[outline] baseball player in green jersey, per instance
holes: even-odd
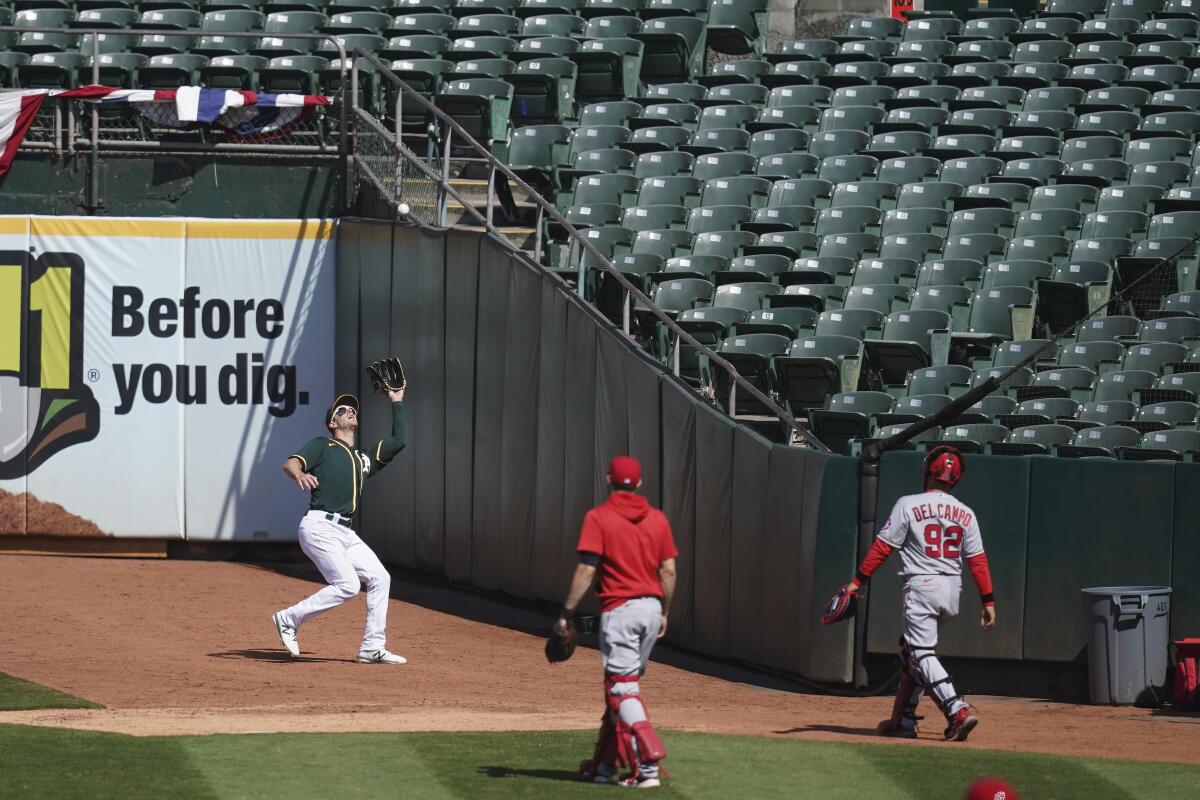
[[[296,631],[308,620],[356,596],[363,581],[367,588],[367,614],[364,636],[357,662],[403,665],[406,659],[389,651],[385,646],[387,605],[391,578],[373,551],[354,533],[353,524],[365,480],[381,471],[406,444],[403,398],[406,390],[387,391],[392,411],[392,435],[364,451],[356,446],[359,402],[352,394],[339,394],[327,413],[325,422],[332,436],[312,439],[284,462],[283,471],[305,491],[310,492],[309,510],[300,521],[298,539],[302,551],[313,561],[329,585],[291,607],[274,613],[272,619],[284,647],[293,658],[300,654]]]

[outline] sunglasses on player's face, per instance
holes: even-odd
[[[335,418],[339,418],[349,413],[354,413],[354,408],[347,406],[340,406],[335,410],[334,415]]]

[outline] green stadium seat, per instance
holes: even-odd
[[[752,282],[770,282],[791,268],[792,259],[786,256],[777,254],[748,254],[732,258],[725,269],[717,272],[714,279],[717,284]]]
[[[1105,317],[1098,317],[1083,323],[1076,334],[1076,342],[1085,342],[1101,340],[1108,341],[1132,341],[1140,334],[1141,322],[1136,317],[1113,315]]]
[[[1186,429],[1147,432],[1137,447],[1128,448],[1121,452],[1120,457],[1127,460],[1173,460],[1180,461],[1187,457],[1194,461],[1196,452],[1200,452],[1200,432]]]
[[[709,6],[709,0],[645,0],[645,7],[639,13],[642,18],[648,20],[663,17],[673,17],[686,16],[695,17],[703,21],[707,21]]]
[[[450,12],[459,17],[483,14],[513,14],[520,4],[520,0],[458,0]]]
[[[845,310],[830,310],[822,312],[818,318],[816,329],[816,336],[850,336],[860,339],[868,338],[868,331],[879,331],[882,327],[885,317],[883,313],[874,309],[861,308]]]
[[[1071,248],[1070,255],[1071,260],[1101,262],[1111,266],[1115,265],[1118,259],[1132,254],[1134,245],[1129,239],[1116,237],[1105,237],[1101,238],[1081,238],[1075,241]]]
[[[775,155],[791,155],[806,148],[809,142],[809,136],[805,131],[796,129],[780,129],[760,131],[752,134],[746,149],[749,154],[757,158],[767,157]]]
[[[544,16],[540,15],[527,18],[522,22],[519,33],[506,34],[525,38],[556,37],[582,37],[588,24],[581,18],[572,14],[550,14]]]
[[[1039,281],[1049,278],[1054,270],[1052,264],[1046,261],[1023,259],[1007,259],[989,264],[982,275],[981,290],[1005,286],[1019,286],[1034,289]]]
[[[973,286],[980,280],[982,273],[983,261],[966,258],[948,259],[942,258],[923,262],[918,273],[917,284],[918,288],[929,286]]]
[[[834,187],[829,181],[813,178],[779,180],[774,183],[768,198],[768,206],[780,206],[797,205],[818,206],[827,205],[831,197]]]
[[[817,256],[837,256],[848,257],[855,261],[862,259],[866,253],[877,253],[881,240],[878,236],[868,233],[849,233],[845,234],[836,234],[822,237],[817,252]]]
[[[627,232],[634,237],[630,249],[631,253],[639,254],[643,253],[657,255],[666,260],[681,254],[687,254],[692,252],[693,244],[696,237],[688,232],[681,230],[656,230],[658,231]]]
[[[829,397],[827,408],[813,408],[808,412],[812,432],[834,452],[848,455],[850,451],[850,440],[868,438],[876,426],[874,420],[876,415],[889,413],[892,409],[893,399],[889,394],[881,392],[863,391],[859,392],[837,393]]]
[[[317,91],[316,77],[319,72],[327,66],[328,60],[319,56],[282,56],[270,59],[268,66],[258,71],[259,85],[262,91],[273,93],[289,93],[312,94]]]
[[[587,26],[584,33],[584,39],[600,39],[629,38],[641,32],[645,26],[643,20],[635,16],[614,14],[587,18]]]
[[[1008,429],[1001,425],[976,423],[978,424],[953,424],[945,427],[942,433],[941,442],[951,443],[963,452],[972,453],[983,453],[990,444],[1004,441],[1009,433]]]
[[[632,206],[625,209],[620,225],[636,232],[652,230],[682,229],[686,223],[688,215],[688,209],[675,205],[660,204],[647,206]]]
[[[785,336],[789,339],[799,338],[801,332],[807,332],[815,328],[817,313],[814,309],[795,307],[787,307],[765,310],[756,310],[751,312],[744,322],[738,323],[735,330],[738,334],[761,333],[773,333]]]
[[[1132,422],[1123,423],[1137,429],[1144,434],[1157,431],[1163,431],[1179,427],[1195,427],[1198,407],[1196,403],[1184,401],[1169,401],[1142,406],[1135,416]]]
[[[438,108],[455,119],[469,134],[486,147],[495,141],[508,141],[508,123],[513,95],[513,85],[501,80],[484,78],[448,81],[434,101]]]
[[[729,336],[723,341],[718,349],[719,354],[734,367],[740,376],[764,394],[770,395],[777,385],[772,363],[772,357],[786,353],[790,343],[787,337],[766,333]],[[734,408],[730,409],[728,405],[732,383],[727,372],[721,369],[713,369],[711,373],[718,403],[730,413],[749,415],[769,413],[768,409],[747,392],[737,392]]]
[[[799,284],[833,284],[844,285],[850,283],[856,262],[844,257],[802,257],[796,256],[792,264],[791,270],[779,276],[779,282],[785,286]]]
[[[958,396],[964,393],[968,386],[971,378],[971,368],[962,365],[948,364],[921,368],[911,372],[905,383],[903,395],[910,397],[936,395]]]
[[[1174,316],[1148,320],[1143,324],[1140,336],[1142,341],[1174,342],[1193,348],[1200,335],[1200,320],[1192,317],[1182,316]],[[1194,305],[1196,292],[1188,292],[1168,296],[1167,300],[1173,297],[1187,296],[1189,300],[1189,305]],[[1184,313],[1179,308],[1175,307],[1168,310],[1174,313]]]
[[[752,216],[752,210],[749,206],[737,205],[718,205],[714,206],[701,206],[690,210],[687,222],[687,230],[694,234],[717,231],[736,230],[740,223],[749,221]]]
[[[751,134],[739,128],[720,128],[694,132],[688,143],[678,145],[680,149],[698,156],[717,153],[738,151],[745,152],[750,144]]]
[[[732,177],[711,179],[704,182],[700,201],[701,205],[711,206],[724,205],[749,206],[753,208],[760,208],[765,205],[772,187],[770,182],[762,178],[751,176]]]
[[[538,58],[520,62],[515,71],[504,79],[513,86],[512,120],[517,125],[559,124],[567,118],[574,115],[574,97],[577,69],[575,63],[563,58]]]
[[[80,69],[85,67],[88,61],[88,57],[78,53],[48,52],[39,52],[25,57],[29,60],[16,65],[17,81],[23,89],[65,89],[76,88],[75,77]]]
[[[757,237],[751,232],[731,230],[725,231],[709,231],[695,236],[692,251],[694,255],[720,255],[726,258],[731,259],[741,254],[742,250],[754,244]]]
[[[1061,445],[1055,448],[1055,454],[1061,457],[1116,457],[1124,448],[1135,447],[1140,443],[1141,434],[1134,429],[1123,425],[1103,424],[1077,431],[1070,446]]]
[[[1089,422],[1107,426],[1132,420],[1137,412],[1138,406],[1130,400],[1111,400],[1109,401],[1089,401],[1082,406],[1078,416],[1079,422]],[[1131,442],[1121,446],[1132,446]]]
[[[646,47],[641,67],[641,78],[647,83],[666,83],[678,81],[689,81],[703,73],[703,59],[706,41],[706,28],[703,20],[697,17],[658,17],[647,20],[642,32],[634,37]]]
[[[737,55],[751,54],[756,57],[761,56],[766,37],[768,0],[711,0],[707,25],[708,46],[716,52]]]
[[[439,35],[404,35],[390,38],[379,52],[380,57],[389,60],[411,60],[440,59],[451,48],[451,42],[447,37]]]
[[[708,90],[698,84],[687,82],[658,84],[647,87],[643,95],[642,104],[657,103],[690,103],[698,105],[703,103],[708,95]]]
[[[576,181],[571,199],[571,205],[615,204],[628,208],[637,202],[641,180],[632,175],[616,173],[582,176]],[[531,126],[514,132],[509,153],[510,162],[520,153],[530,150],[530,157],[521,158],[525,162],[533,161],[543,163],[553,160],[555,149],[564,150],[569,130],[563,126]],[[528,147],[518,148],[518,143],[529,143]],[[655,201],[649,201],[641,205],[650,205]]]
[[[1037,286],[1038,296],[1038,317],[1056,334],[1068,331],[1075,322],[1106,303],[1110,294],[1113,272],[1107,263],[1092,261],[1073,261],[1067,264],[1056,266],[1049,280],[1040,281]]]
[[[801,307],[810,308],[819,312],[840,308],[847,291],[846,286],[824,283],[790,283],[784,287],[783,295],[776,295],[768,300],[771,308],[789,307]],[[830,263],[832,257],[818,257],[823,259],[823,263]],[[783,273],[790,276],[794,273]]]
[[[981,233],[962,236],[947,237],[942,253],[942,257],[947,260],[954,259],[971,259],[984,264],[1003,256],[1008,242],[1008,238],[995,234]]]
[[[1032,289],[1016,286],[1004,286],[979,291],[973,298],[966,331],[955,335],[975,341],[989,342],[1019,338],[1028,338],[1028,333],[1021,330],[1022,323],[1019,317],[1023,309],[1029,319],[1027,324],[1031,324],[1035,295]]]
[[[1170,342],[1144,342],[1133,345],[1128,349],[1121,367],[1125,370],[1147,370],[1161,375],[1168,365],[1183,363],[1188,353],[1188,348],[1181,344]]]
[[[541,15],[558,14],[566,14],[577,15],[581,13],[584,5],[583,0],[521,0],[514,12],[517,17],[524,18]]]
[[[738,309],[706,307],[681,311],[675,321],[686,331],[703,344],[714,349],[719,349],[720,344],[728,335],[730,329],[745,318],[746,313]],[[679,375],[691,385],[700,386],[705,382],[698,350],[681,341],[675,341],[673,347],[678,349]]]
[[[909,259],[919,263],[940,251],[944,245],[944,241],[942,237],[936,234],[919,232],[911,232],[900,234],[890,234],[882,238],[876,252],[880,258],[900,258]]]
[[[137,27],[135,23],[140,15],[131,8],[115,7],[106,7],[80,10],[74,20],[68,23],[69,27],[95,28],[102,29],[115,29]],[[12,19],[3,20],[4,25],[12,25]],[[261,28],[261,14],[260,18],[257,27]],[[251,30],[255,27],[248,27],[241,30]]]
[[[948,236],[965,236],[978,233],[998,233],[1004,230],[1011,230],[1017,217],[1017,213],[1010,209],[997,207],[985,207],[956,211],[952,214],[948,228]]]
[[[1017,237],[1050,235],[1057,236],[1066,236],[1072,232],[1078,232],[1084,223],[1084,216],[1076,210],[1064,208],[1048,208],[1021,212],[1017,218],[1013,235]]]
[[[905,182],[901,187],[897,197],[896,206],[898,210],[907,210],[921,208],[931,208],[944,210],[957,197],[963,192],[962,184],[937,182]],[[891,163],[902,159],[894,159],[881,165],[879,178],[881,182],[887,177],[911,177],[907,174],[895,175]]]
[[[992,442],[989,448],[991,453],[999,455],[1018,455],[1051,454],[1056,446],[1069,445],[1074,440],[1075,432],[1073,428],[1059,424],[1026,425],[1010,432],[1003,442]]]
[[[680,175],[691,175],[695,159],[691,154],[676,151],[643,153],[637,157],[636,162],[633,166],[633,174],[640,178],[665,177]]]
[[[352,11],[354,12],[336,13],[330,15],[325,25],[321,26],[320,31],[334,34],[351,33],[378,34],[392,25],[393,18],[387,14],[375,11]]]
[[[952,331],[965,331],[970,311],[970,303],[974,293],[970,287],[960,285],[944,286],[921,286],[914,290],[909,300],[909,311],[937,311],[948,314],[952,317]]]
[[[1016,400],[1006,395],[992,393],[971,406],[959,416],[958,424],[991,424],[994,419],[1000,415],[1013,413],[1017,406]],[[964,382],[963,389],[968,387]]]
[[[817,173],[817,177],[835,184],[864,180],[876,175],[879,167],[879,161],[871,156],[861,155],[830,155],[822,158]]]
[[[1130,239],[1143,237],[1147,228],[1148,220],[1147,215],[1139,211],[1122,210],[1117,211],[1092,212],[1087,215],[1080,230],[1080,236],[1086,238],[1117,237]]]
[[[209,63],[209,59],[199,55],[179,54],[151,56],[147,63],[136,70],[138,88],[149,89],[171,89],[183,86],[195,85],[200,70]]]
[[[852,391],[856,388],[861,361],[861,342],[856,338],[844,336],[812,336],[791,342],[785,354],[776,356],[772,359],[781,400],[793,415],[802,415],[809,409],[824,407],[826,396],[840,391]]]
[[[1067,257],[1071,250],[1072,242],[1065,236],[1046,236],[1015,237],[1010,243],[1005,254],[1005,260],[1033,260],[1054,263]]]
[[[725,270],[731,260],[720,255],[682,255],[666,259],[662,266],[661,270],[650,275],[652,282],[656,283],[666,280],[671,280],[683,278],[699,278],[711,282],[715,273]]]
[[[640,179],[634,176],[634,190],[623,189],[622,192],[635,191],[637,205],[652,205],[663,204],[688,207],[689,208],[699,205],[702,183],[689,175],[670,175]],[[613,177],[611,176],[595,176],[599,177]]]
[[[983,361],[990,367],[1012,367],[1017,365],[1025,359],[1041,351],[1050,340],[1044,339],[1025,339],[1027,340],[998,342],[992,349],[990,358]],[[1044,364],[1053,365],[1056,351],[1048,348],[1038,364],[1030,365],[1035,367]]]
[[[881,377],[887,385],[900,385],[908,374],[931,366],[938,360],[944,360],[949,347],[952,318],[949,313],[935,310],[901,310],[889,314],[883,322],[881,337],[864,342],[867,362]]]
[[[772,107],[768,106],[758,110],[757,118],[743,124],[742,127],[753,134],[770,130],[790,129],[805,130],[815,127],[819,119],[820,113],[818,109],[812,106],[780,106]]]
[[[480,35],[460,38],[452,38],[450,48],[443,53],[442,57],[454,61],[470,60],[484,58],[505,58],[516,49],[517,43],[515,39],[510,37],[497,35]]]
[[[887,315],[897,310],[905,308],[911,291],[907,288],[892,283],[882,285],[852,285],[848,290],[843,303],[843,309],[849,310],[868,309]]]
[[[881,214],[878,208],[870,206],[844,206],[821,209],[813,232],[821,236],[832,234],[861,232],[878,226]]]
[[[516,49],[507,55],[514,61],[521,61],[540,58],[568,58],[579,52],[581,48],[580,40],[565,37],[553,36],[523,38],[519,41]]]
[[[889,428],[903,428],[907,425],[938,413],[953,401],[952,396],[941,394],[925,394],[897,398],[891,412],[877,415],[876,422],[881,432],[877,434],[877,438],[886,438],[882,431]],[[935,429],[940,437],[940,429]]]
[[[998,418],[994,420],[1013,429],[1034,425],[1048,425],[1053,424],[1066,425],[1074,430],[1078,429],[1075,418],[1082,406],[1081,402],[1061,397],[1049,397],[1027,400],[1019,403],[1012,413]]]
[[[393,0],[393,6],[401,13],[449,13],[455,6],[457,0]]]
[[[427,12],[423,13],[404,13],[394,16],[391,23],[387,28],[388,35],[392,36],[415,35],[430,35],[445,36],[455,27],[456,21],[454,17],[448,14]]]
[[[623,146],[630,150],[640,154],[651,152],[667,152],[686,145],[694,138],[692,132],[686,127],[665,125],[653,127],[644,127],[634,131],[632,136]]]
[[[210,60],[209,64],[200,69],[199,76],[202,83],[212,88],[238,89],[258,91],[258,72],[268,66],[269,60],[260,56],[244,55],[216,56]],[[143,55],[127,54],[144,60],[130,69],[134,70],[147,61]],[[115,58],[118,54],[101,58]]]
[[[748,123],[757,119],[759,115],[759,109],[745,104],[728,104],[706,107],[702,112],[697,126],[697,130],[703,130],[733,127],[743,127]]]
[[[1100,191],[1096,187],[1079,184],[1064,184],[1038,187],[1033,190],[1029,200],[1029,211],[1038,211],[1054,209],[1072,209],[1079,212],[1095,207]]]
[[[578,76],[576,86],[576,97],[582,103],[624,100],[638,95],[644,48],[642,43],[626,36],[585,41],[578,52],[571,56],[578,66]]]
[[[719,178],[729,178],[753,173],[757,165],[755,157],[743,152],[719,152],[700,156],[695,161],[692,173],[694,177],[703,181]]]
[[[1128,179],[1131,185],[1151,185],[1167,190],[1177,185],[1186,185],[1191,176],[1191,170],[1187,165],[1178,161],[1139,163],[1131,169]]]
[[[710,282],[698,279],[672,279],[658,284],[656,288],[652,299],[659,309],[671,316],[675,316],[680,312],[695,307],[698,302],[710,299],[714,293],[714,287]]]
[[[759,77],[770,72],[771,64],[766,61],[755,59],[721,62],[711,66],[707,75],[698,79],[699,83],[710,88],[725,85],[744,85],[755,84]]]
[[[891,182],[875,181],[853,181],[837,184],[830,202],[831,207],[871,206],[876,210],[894,207],[899,189],[897,185]],[[875,221],[866,224],[879,224]]]

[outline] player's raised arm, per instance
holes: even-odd
[[[403,403],[404,389],[389,391],[388,395],[391,400],[392,426],[392,432],[390,437],[380,440],[368,452],[373,458],[376,466],[368,473],[368,477],[372,476],[389,463],[407,445],[405,412]]]

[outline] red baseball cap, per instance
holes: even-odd
[[[1018,796],[1014,788],[1004,780],[990,777],[986,777],[975,781],[969,788],[964,800],[1018,800]]]
[[[641,471],[639,462],[631,456],[616,456],[610,463],[608,474],[609,479],[612,484],[627,487],[636,487],[641,478]]]

